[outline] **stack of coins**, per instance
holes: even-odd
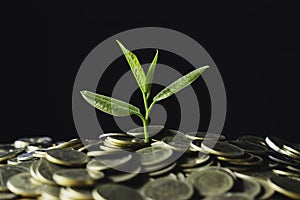
[[[129,130],[127,134],[123,133],[109,133],[103,134],[97,139],[91,139],[81,140],[77,138],[64,142],[56,142],[47,137],[20,138],[12,144],[0,144],[0,199],[40,199],[51,200],[64,199],[68,200],[91,199],[152,199],[159,200],[170,199],[174,200],[199,199],[213,200],[218,199],[300,199],[300,150],[299,145],[290,143],[281,139],[268,136],[264,138],[248,135],[242,136],[234,140],[226,140],[225,136],[214,133],[198,132],[182,133],[178,131],[165,129],[161,126],[149,126],[148,130],[152,139],[150,143],[143,143],[142,128]]]

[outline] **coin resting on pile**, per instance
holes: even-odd
[[[125,133],[104,133],[97,139],[91,139],[81,140],[77,138],[64,142],[57,143],[48,137],[19,138],[12,144],[0,144],[0,199],[35,198],[49,200],[68,199],[105,199],[109,200],[122,199],[143,199],[166,200],[205,199],[300,199],[300,151],[299,144],[292,143],[271,136],[261,137],[252,135],[245,135],[233,140],[226,140],[225,136],[214,133],[196,132],[183,133],[158,126],[148,126],[151,137],[151,142],[145,144],[141,138],[142,134],[142,129],[132,129]]]

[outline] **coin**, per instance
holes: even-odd
[[[225,140],[225,136],[217,133],[203,132],[187,132],[186,135],[186,137],[192,140],[207,140],[211,139],[216,140]]]
[[[7,191],[8,191],[7,184],[7,180],[8,182],[9,178],[17,174],[21,173],[26,172],[26,170],[22,168],[15,166],[11,166],[7,165],[5,166],[1,166],[0,169],[0,192]]]
[[[63,199],[82,199],[89,200],[93,199],[92,193],[92,189],[94,188],[83,188],[69,187],[65,188],[63,186],[60,190],[60,198]]]
[[[208,168],[198,171],[192,172],[188,178],[188,180],[198,191],[202,196],[206,196],[217,195],[223,194],[231,189],[234,183],[234,182],[231,176],[220,168],[214,168],[206,167]]]
[[[184,134],[180,132],[179,132],[174,136],[168,136],[163,138],[162,141],[165,146],[172,149],[176,151],[184,152],[188,150],[190,145],[190,141],[186,138]]]
[[[0,195],[0,200],[3,200],[14,199],[18,196],[14,194],[9,192],[1,192]]]
[[[87,155],[81,152],[75,151],[77,150],[67,149],[51,149],[53,150],[48,150],[45,157],[47,160],[56,164],[67,166],[78,166],[86,164],[88,162],[89,158]]]
[[[40,159],[38,162],[38,163],[35,170],[35,174],[39,181],[43,183],[52,185],[55,184],[55,183],[52,177],[54,172],[58,170],[62,169],[62,167],[58,165],[52,163],[45,159]]]
[[[223,194],[218,196],[210,196],[203,199],[205,200],[253,200],[253,198],[252,198],[246,194],[242,193],[225,193],[227,194]]]
[[[171,149],[159,146],[150,146],[152,147],[147,147],[136,151],[140,157],[141,164],[144,165],[154,165],[159,163],[165,161],[172,156],[172,151]]]
[[[300,185],[300,181],[286,177],[277,176],[273,176],[268,179],[268,182],[273,189],[279,193],[283,194],[285,196],[296,199],[300,199],[300,189],[299,191]]]
[[[123,185],[107,183],[108,184],[102,184],[98,186],[93,190],[92,194],[94,198],[95,199],[118,200],[122,199],[139,200],[143,200],[144,198],[135,190],[131,188],[127,187]]]
[[[99,157],[95,158],[88,162],[87,167],[88,169],[92,171],[94,170],[98,171],[103,170],[110,168],[118,168],[118,167],[123,165],[128,162],[132,159],[132,155],[130,154],[118,154],[112,155],[111,153],[111,155],[103,157]]]
[[[60,187],[56,185],[50,185],[44,184],[46,185],[41,186],[40,191],[41,189],[41,197],[46,200],[59,200]]]
[[[65,169],[56,171],[53,175],[53,180],[58,184],[64,186],[87,186],[95,184],[98,180],[104,177],[104,175],[103,173],[99,173],[99,175],[97,178],[90,175],[86,169],[81,169],[75,168],[73,169]]]
[[[223,142],[211,140],[204,140],[201,144],[201,148],[205,151],[211,154],[224,156],[229,157],[236,157],[240,156],[244,154],[244,151],[240,148],[234,145],[230,144],[226,142]]]
[[[160,125],[150,125],[152,126],[147,126],[147,131],[149,135],[149,137],[152,137],[161,132],[164,130],[164,126]],[[137,128],[131,129],[127,131],[128,136],[129,135],[133,135],[132,136],[140,138],[144,138],[144,129],[143,127],[139,127]]]
[[[230,141],[230,143],[235,145],[235,146],[239,147],[245,151],[246,152],[255,154],[262,155],[266,154],[268,149],[265,147],[261,145],[255,144],[250,142],[244,141]]]
[[[193,188],[189,183],[182,181],[177,180],[167,179],[160,178],[150,182],[144,186],[143,192],[146,197],[146,198],[158,200],[172,199],[173,200],[184,200],[189,199],[192,197],[193,193]]]
[[[22,173],[20,173],[11,177],[8,181],[7,184],[8,189],[15,194],[27,197],[35,197],[39,195],[40,195],[40,187],[41,185],[31,177],[30,173],[26,172]]]

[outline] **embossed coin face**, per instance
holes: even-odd
[[[24,173],[22,173],[15,175],[8,180],[7,185],[8,189],[14,193],[15,194],[27,197],[34,197],[40,195],[40,190],[41,184],[36,181],[31,177],[30,173],[26,172]]]
[[[101,173],[97,173],[98,177],[92,176],[90,175],[86,169],[79,169],[75,168],[73,169],[65,169],[56,171],[53,175],[53,178],[56,183],[63,186],[86,186],[95,184],[97,180],[98,180],[104,177],[104,175],[101,171]]]
[[[190,141],[185,137],[185,135],[179,132],[174,136],[168,136],[163,138],[162,141],[164,145],[168,148],[170,148],[176,151],[184,152],[187,151],[190,145]]]
[[[240,148],[234,145],[230,144],[226,142],[215,141],[211,140],[204,140],[201,144],[201,148],[205,151],[211,154],[212,154],[229,157],[236,157],[240,156],[244,154],[244,151]]]
[[[218,195],[223,194],[228,191],[233,187],[234,182],[231,176],[226,172],[221,169],[208,167],[208,168],[198,171],[192,172],[188,178],[188,181],[196,188],[201,195],[206,196]]]
[[[160,200],[170,199],[175,200],[183,200],[190,199],[193,194],[193,188],[189,183],[177,180],[167,179],[165,179],[161,178],[150,182],[145,185],[143,192],[147,198],[151,199]]]
[[[117,184],[102,184],[98,186],[92,192],[94,199],[98,199],[117,200],[123,199],[138,200],[143,200],[144,198],[135,190],[126,186],[121,185]]]
[[[41,195],[43,199],[52,200],[57,200],[59,199],[60,187],[56,185],[48,185],[47,184],[43,185],[40,189],[41,189]]]
[[[78,166],[86,164],[89,160],[89,157],[85,154],[81,152],[75,151],[77,150],[67,149],[51,149],[53,150],[48,150],[46,154],[46,158],[47,160],[56,164],[67,166]]]
[[[280,193],[291,198],[298,199],[300,199],[300,189],[299,191],[300,185],[300,181],[298,180],[286,177],[278,176],[273,176],[268,179],[268,182],[273,189],[279,193]]]
[[[136,151],[140,157],[141,164],[144,165],[153,165],[162,162],[166,160],[172,156],[172,150],[168,148],[166,148],[159,146],[150,146],[152,147],[147,147]]]

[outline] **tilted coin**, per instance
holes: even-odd
[[[56,185],[50,185],[44,184],[46,185],[41,186],[40,191],[41,189],[41,196],[43,199],[50,200],[59,200],[60,187]]]
[[[115,170],[115,172],[108,175],[108,179],[115,183],[118,183],[127,181],[134,178],[135,177],[140,173],[142,168],[140,167],[142,166],[137,166],[137,168],[131,172],[124,172]]]
[[[299,191],[300,185],[300,181],[298,181],[294,179],[286,177],[278,176],[273,176],[268,179],[268,182],[273,189],[279,193],[280,193],[288,197],[296,199],[300,199],[300,189]]]
[[[206,162],[210,159],[210,156],[206,154],[203,154],[199,153],[195,156],[183,156],[180,160],[180,166],[184,168],[190,168],[195,167],[202,164]]]
[[[94,199],[116,200],[124,199],[137,200],[143,200],[144,198],[135,190],[126,186],[121,185],[117,184],[112,184],[108,183],[106,184],[102,184],[96,187],[92,192]]]
[[[132,159],[132,155],[130,154],[126,154],[122,153],[124,154],[119,154],[111,155],[103,157],[99,157],[95,158],[88,162],[87,167],[90,170],[94,170],[98,171],[103,170],[110,168],[116,168],[119,166],[121,166],[128,162]]]
[[[176,151],[184,152],[188,150],[190,145],[190,141],[186,138],[184,134],[180,132],[179,132],[174,136],[168,136],[163,138],[162,141],[165,146],[170,148]]]
[[[52,177],[54,172],[58,170],[62,169],[62,167],[58,165],[52,163],[45,159],[40,159],[38,162],[38,163],[35,170],[36,176],[40,182],[47,184],[51,184],[51,185],[55,184],[55,183]]]
[[[153,125],[151,126],[147,126],[147,131],[149,135],[149,137],[152,137],[159,133],[163,130],[164,130],[164,126],[160,125]],[[144,129],[143,127],[139,127],[137,128],[131,129],[126,132],[128,133],[126,134],[131,135],[135,137],[142,138],[144,137]]]
[[[2,162],[14,157],[15,157],[19,154],[23,152],[25,150],[22,148],[20,149],[15,149],[5,152],[1,152],[0,155],[0,162]]]
[[[35,197],[39,195],[40,195],[40,188],[41,184],[36,181],[31,177],[30,173],[26,172],[25,173],[21,173],[13,176],[8,180],[7,185],[8,189],[15,194],[27,197]]]
[[[60,191],[60,195],[59,195],[61,199],[81,199],[90,200],[95,199],[92,196],[92,188],[85,188],[67,187],[68,188],[61,187]]]
[[[256,144],[245,141],[230,141],[230,143],[235,145],[236,146],[240,147],[242,149],[246,152],[255,154],[262,155],[266,154],[268,149],[265,147],[261,145]]]
[[[254,198],[259,194],[261,190],[261,186],[260,185],[256,180],[250,179],[238,179],[235,184],[240,185],[238,186],[242,186],[234,191],[236,192],[243,193]]]
[[[196,171],[192,173],[188,176],[188,180],[198,191],[201,195],[205,196],[218,195],[223,194],[230,190],[233,186],[234,182],[231,176],[220,168],[214,168],[206,167],[208,168],[198,171]]]
[[[217,133],[203,132],[188,132],[187,134],[186,132],[186,137],[193,140],[206,140],[210,139],[217,140],[225,140],[225,136]]]
[[[150,146],[152,147],[147,147],[136,151],[140,157],[141,164],[144,165],[153,165],[164,161],[168,159],[172,156],[172,151],[171,149],[159,146]]]
[[[21,173],[26,172],[26,170],[22,168],[15,166],[5,165],[0,167],[0,192],[4,191],[8,191],[7,184],[7,180],[8,182],[9,178],[17,174]]]
[[[257,144],[264,146],[267,146],[265,142],[264,138],[260,137],[261,136],[249,135],[244,135],[239,137],[238,136],[237,141],[244,141]]]
[[[67,166],[78,166],[86,164],[89,160],[89,157],[85,154],[81,152],[75,151],[77,150],[67,149],[51,149],[53,150],[48,150],[45,158],[49,161],[52,162],[56,164]]]
[[[211,154],[224,156],[229,157],[236,157],[240,156],[244,154],[244,151],[240,148],[236,146],[226,142],[222,142],[213,140],[204,140],[201,144],[201,148],[205,151]]]
[[[269,199],[275,192],[272,188],[268,183],[266,180],[255,179],[255,181],[257,181],[261,186],[262,192],[255,198],[260,199]]]
[[[175,162],[171,164],[170,165],[156,171],[150,170],[148,170],[152,172],[149,173],[149,176],[153,177],[154,176],[160,176],[167,173],[168,172],[169,172],[176,167],[177,163]]]
[[[75,168],[73,169],[65,169],[56,171],[53,175],[53,178],[56,183],[63,186],[87,186],[95,184],[98,180],[104,177],[104,174],[100,172],[98,177],[92,177],[88,172],[86,169],[79,169]]]
[[[255,200],[252,197],[247,195],[248,194],[240,193],[225,193],[227,194],[223,194],[218,196],[210,196],[203,199],[205,200]]]
[[[0,195],[0,200],[5,200],[14,199],[18,196],[10,192],[1,192]]]
[[[300,160],[300,154],[298,154],[297,150],[298,149],[287,142],[284,141],[278,138],[274,137],[266,137],[265,140],[268,146],[275,151],[290,157]],[[293,151],[291,153],[289,150],[289,149]]]
[[[253,155],[249,153],[245,152],[244,154],[238,157],[231,157],[217,156],[216,158],[221,161],[234,162],[239,162],[248,161],[253,159]]]
[[[251,160],[243,161],[235,161],[233,160],[228,162],[233,165],[248,166],[255,166],[260,165],[263,161],[263,159],[261,157],[257,156],[253,156]]]

